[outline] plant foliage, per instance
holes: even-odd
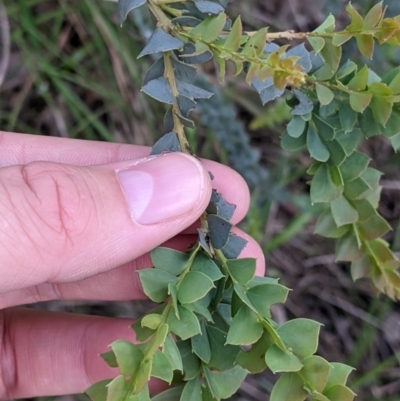
[[[350,3],[347,7],[350,23],[341,31],[335,30],[335,18],[331,15],[313,32],[296,33],[291,31],[270,33],[266,27],[256,32],[244,32],[240,17],[233,22],[224,10],[230,0],[118,0],[121,24],[133,8],[147,7],[158,23],[139,57],[151,55],[156,60],[145,76],[142,91],[166,105],[165,134],[154,146],[152,154],[170,151],[191,152],[184,129],[194,127],[190,112],[195,109],[198,100],[211,98],[212,94],[196,81],[196,66],[212,59],[218,64],[219,80],[224,81],[228,63],[257,91],[263,104],[284,96],[291,109],[292,118],[281,138],[282,148],[291,152],[306,148],[314,162],[309,167],[311,201],[325,205],[315,227],[316,234],[336,239],[336,260],[351,262],[351,273],[354,279],[369,277],[376,289],[395,299],[400,299],[399,262],[383,238],[391,227],[377,211],[381,188],[379,184],[381,173],[370,166],[370,159],[358,150],[359,143],[365,138],[381,134],[389,139],[396,151],[400,148],[400,68],[396,68],[381,77],[367,67],[342,58],[342,44],[354,39],[363,57],[371,58],[376,44],[400,46],[400,16],[386,19],[382,3],[377,4],[363,18]],[[115,379],[98,383],[86,391],[94,401],[150,401],[148,381],[153,376],[176,386],[152,398],[153,401],[209,401],[227,399],[236,392],[248,373],[257,373],[267,369],[280,375],[269,397],[270,401],[301,401],[307,399],[325,401],[352,401],[355,395],[346,385],[352,367],[337,363],[330,363],[316,355],[320,324],[309,319],[297,319],[278,325],[271,316],[270,306],[285,301],[290,291],[273,278],[255,276],[255,259],[236,259],[247,242],[231,233],[231,219],[235,208],[214,191],[210,204],[203,217],[198,240],[186,253],[160,247],[151,253],[154,268],[139,271],[144,291],[149,298],[160,305],[133,325],[139,345],[117,340],[103,358],[110,366],[119,368],[121,374]],[[295,39],[305,43],[294,46],[289,45]],[[289,43],[284,45],[275,44],[278,39]]]

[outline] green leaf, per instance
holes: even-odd
[[[215,41],[220,35],[225,25],[227,17],[226,14],[221,12],[217,17],[209,17],[202,23],[204,23],[208,20],[209,20],[206,25],[206,27],[201,36],[202,40],[207,43],[211,43]]]
[[[233,319],[231,326],[229,330],[226,342],[232,345],[249,345],[254,343],[259,340],[263,333],[263,328],[254,312],[245,305],[236,313]]]
[[[351,24],[345,29],[350,32],[358,31],[362,31],[364,25],[364,21],[360,14],[354,8],[351,3],[349,3],[346,8],[347,13],[350,15],[351,19]]]
[[[342,196],[335,200],[331,204],[331,210],[333,218],[338,228],[350,224],[357,222],[359,217],[357,211],[349,202],[344,196]]]
[[[281,138],[281,146],[284,150],[288,151],[293,152],[297,151],[303,148],[306,144],[306,140],[307,136],[306,135],[302,135],[298,138],[294,138],[290,136],[286,130],[283,134]]]
[[[178,336],[183,340],[190,338],[200,333],[201,331],[198,319],[197,318],[194,313],[190,311],[186,308],[182,306],[178,305],[180,319],[178,320],[175,313],[169,313],[167,321],[171,331]]]
[[[134,9],[146,3],[146,0],[118,0],[118,4],[119,14],[121,24],[125,21],[129,12]]]
[[[343,190],[343,186],[337,186],[333,180],[333,177],[329,168],[326,164],[321,164],[317,172],[312,181],[311,186],[310,194],[312,203],[322,203],[331,202],[336,199],[342,194]]]
[[[331,89],[323,85],[317,83],[316,86],[316,92],[318,99],[322,106],[323,105],[327,105],[331,103],[334,98],[334,94]]]
[[[324,38],[318,37],[308,37],[307,39],[310,44],[312,47],[315,53],[316,54],[320,53],[324,47],[325,46],[325,42]]]
[[[159,350],[157,350],[153,357],[151,376],[158,378],[170,384],[171,384],[173,377],[173,370],[168,358]]]
[[[169,389],[163,392],[158,394],[152,398],[152,401],[177,401],[179,398],[181,394],[184,387],[182,386],[178,386]]]
[[[295,373],[284,373],[278,380],[274,386],[270,397],[270,401],[304,401],[307,396],[307,392],[303,388],[303,383],[300,377]]]
[[[341,385],[345,386],[347,382],[348,377],[350,374],[354,369],[353,367],[340,363],[331,363],[332,368],[330,372],[326,386],[327,389],[335,385]]]
[[[300,371],[303,367],[303,365],[299,358],[296,355],[289,351],[285,352],[279,348],[276,344],[273,344],[267,351],[265,355],[265,360],[269,368],[273,373],[284,372],[295,372]]]
[[[266,317],[270,317],[270,309],[273,304],[280,303],[284,303],[286,299],[290,289],[279,284],[263,284],[261,285],[257,285],[249,289],[246,294],[249,299],[261,316]]]
[[[201,401],[203,400],[201,390],[201,386],[200,382],[199,377],[197,377],[187,382],[184,388],[180,398],[180,401]]]
[[[361,235],[363,236],[365,240],[370,241],[383,237],[387,233],[392,230],[392,229],[388,222],[383,218],[379,215],[375,215],[366,221],[362,222],[361,221],[358,225],[359,230]]]
[[[365,90],[368,84],[369,70],[367,66],[364,66],[361,70],[357,72],[357,73],[350,81],[347,85],[348,89],[352,90],[350,91],[360,92]]]
[[[201,334],[195,335],[197,336],[192,337],[191,341],[193,352],[204,362],[208,364],[211,358],[211,349],[206,329],[205,325],[203,321],[200,321],[201,330]]]
[[[341,59],[342,55],[342,47],[338,47],[332,44],[332,39],[325,39],[325,45],[320,54],[323,60],[325,61],[325,65],[320,69],[313,74],[319,80],[325,81],[330,79],[334,76],[337,71],[340,64]]]
[[[200,272],[194,271],[189,271],[183,278],[183,279],[180,283],[177,294],[179,301],[183,304],[188,303],[192,303],[204,297],[214,286],[213,281],[209,277],[204,274]]]
[[[150,255],[153,264],[155,268],[165,271],[173,275],[177,276],[181,274],[185,269],[191,255],[171,249],[170,248],[158,247],[151,252]]]
[[[378,135],[381,133],[382,129],[381,127],[375,119],[374,115],[370,107],[368,107],[360,117],[360,126],[364,137],[368,138],[373,136]]]
[[[260,56],[263,52],[265,45],[266,41],[266,37],[268,29],[266,28],[262,28],[249,38],[242,51],[242,55],[245,56],[251,56],[249,57],[256,56]]]
[[[207,331],[211,348],[211,358],[208,367],[216,369],[220,371],[224,371],[229,369],[233,367],[237,356],[241,348],[237,346],[230,345],[226,345],[227,335],[219,329],[211,326],[207,326]]]
[[[216,215],[208,214],[207,216],[207,220],[209,227],[209,232],[212,245],[217,249],[223,248],[227,243],[232,225],[230,222]]]
[[[230,274],[235,280],[241,284],[246,284],[253,279],[256,269],[256,260],[253,258],[243,258],[239,259],[227,260],[227,264]]]
[[[252,345],[251,349],[245,352],[246,351],[241,350],[237,356],[236,363],[253,374],[263,372],[267,367],[265,360],[265,354],[270,346],[272,345],[268,334],[264,333],[260,339],[256,343]]]
[[[318,234],[325,237],[330,238],[340,238],[348,231],[349,227],[344,226],[340,228],[338,228],[332,215],[332,213],[329,208],[323,212],[318,218],[314,231],[314,234]]]
[[[184,46],[184,42],[167,33],[161,28],[157,28],[153,33],[147,43],[145,47],[141,52],[138,57],[139,58],[144,56],[161,52],[165,52],[182,48]]]
[[[168,283],[176,284],[178,280],[175,276],[162,270],[153,268],[151,269],[142,269],[138,271],[141,283],[143,287],[144,292],[149,298],[155,302],[163,302],[167,298],[168,294]]]
[[[294,353],[301,358],[305,358],[315,353],[318,345],[318,338],[321,324],[312,320],[299,318],[287,322],[277,329],[278,334],[286,345],[291,348]]]
[[[175,314],[178,319],[180,318],[179,313],[178,305],[178,301],[177,288],[175,284],[169,283],[168,286],[168,293],[170,296],[172,301],[173,309]]]
[[[92,401],[106,401],[107,399],[107,386],[111,383],[112,379],[107,379],[96,383],[90,387],[85,391],[86,393]]]
[[[184,376],[185,380],[191,380],[195,378],[198,374],[201,366],[201,362],[199,358],[192,352],[191,341],[180,341],[176,344],[180,352],[183,364]]]
[[[295,116],[289,123],[287,126],[287,133],[293,138],[298,138],[304,133],[306,126],[306,122],[299,116]]]
[[[167,324],[163,324],[159,326],[159,327],[148,344],[147,345],[147,349],[146,351],[151,355],[156,352],[157,349],[161,346],[162,346],[169,332],[169,327]]]
[[[372,98],[372,94],[369,93],[353,92],[350,95],[349,99],[350,101],[350,105],[353,110],[358,113],[363,113],[366,108],[370,105]]]
[[[149,314],[145,316],[144,316],[141,322],[142,327],[147,327],[153,330],[155,330],[158,328],[162,321],[162,316],[158,314]]]
[[[370,161],[369,157],[359,152],[353,152],[344,162],[339,168],[343,178],[344,182],[349,182],[354,180],[360,176],[367,168]]]
[[[357,147],[361,139],[362,135],[361,130],[357,128],[353,131],[354,132],[347,134],[343,132],[345,131],[338,132],[335,137],[335,138],[342,147],[344,150],[347,156],[350,156],[354,151]]]
[[[208,277],[213,281],[216,281],[224,277],[220,269],[215,262],[202,252],[198,252],[192,265],[191,270],[193,272],[198,272],[202,273]]]
[[[121,376],[118,376],[108,384],[107,389],[107,401],[120,401],[124,399],[124,397],[128,390],[128,384],[125,379],[124,376],[120,375]]]
[[[383,15],[383,11],[382,2],[380,2],[370,9],[370,10],[364,18],[363,27],[364,30],[369,30],[375,28],[381,20],[381,19]]]
[[[333,45],[337,46],[341,46],[348,41],[353,37],[353,35],[349,33],[338,33],[333,36],[332,41]]]
[[[336,261],[347,261],[352,262],[359,259],[363,257],[364,255],[360,248],[358,243],[357,238],[353,230],[351,230],[344,236],[339,239],[336,243]]]
[[[396,74],[396,75],[392,80],[389,85],[390,90],[394,93],[392,94],[400,94],[400,72]]]
[[[113,351],[111,351],[104,353],[100,354],[101,358],[108,364],[108,366],[115,368],[118,367],[118,363],[116,359],[115,355]]]
[[[173,370],[177,370],[181,371],[183,370],[182,359],[178,348],[171,334],[168,334],[168,335],[165,340],[163,346],[163,351],[162,351],[164,354],[168,359]]]
[[[220,398],[224,399],[228,398],[233,395],[237,391],[247,375],[247,371],[240,366],[236,366],[231,369],[221,372],[214,372],[204,367],[204,372],[205,378],[208,384],[211,391],[216,398]]]
[[[362,199],[366,196],[367,196],[371,189],[371,187],[360,177],[348,183],[346,183],[344,193],[345,197],[349,200],[355,200]]]
[[[127,341],[123,340],[117,340],[110,345],[115,355],[119,367],[122,374],[127,376],[131,376],[135,374],[139,366],[143,359],[143,351],[137,346]]]
[[[326,386],[331,369],[331,365],[324,359],[319,356],[313,355],[303,360],[304,366],[302,370],[302,374],[306,377],[308,381],[311,385],[313,390],[320,392],[322,392]]]
[[[136,391],[139,391],[147,386],[148,381],[150,380],[152,367],[152,360],[150,359],[151,360],[146,360],[141,364],[140,368],[137,373],[136,378]]]
[[[196,0],[194,1],[195,5],[199,11],[205,14],[218,14],[224,11],[224,7],[220,4],[219,3],[205,0]]]
[[[355,393],[354,393],[347,387],[341,385],[337,385],[331,387],[324,392],[324,395],[331,401],[353,401],[355,396]]]
[[[339,166],[343,163],[347,156],[345,151],[342,146],[337,140],[332,140],[334,141],[326,142],[325,144],[330,154],[330,161],[334,164],[335,168]],[[332,170],[333,174],[335,175],[339,174],[340,178],[338,181],[340,184],[344,184],[340,173],[338,169],[336,168],[336,170]],[[335,182],[337,182],[336,179]]]
[[[344,103],[343,102],[339,110],[339,116],[342,127],[346,134],[347,133],[352,132],[357,121],[357,114],[348,104]]]
[[[330,156],[329,152],[327,148],[314,128],[310,125],[308,130],[307,137],[307,147],[310,153],[311,157],[319,161],[324,162],[328,161]]]
[[[239,49],[242,37],[243,27],[242,29],[242,24],[240,16],[235,20],[235,21],[229,33],[223,46],[224,49],[230,51],[236,51]]]

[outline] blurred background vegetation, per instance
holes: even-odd
[[[218,85],[214,74],[215,66],[211,63],[203,68],[202,85],[212,87],[216,93],[212,101],[199,104],[196,133],[188,132],[196,154],[230,164],[245,177],[253,192],[253,204],[243,228],[260,241],[266,254],[268,275],[280,277],[282,283],[294,289],[285,306],[274,307],[274,316],[278,323],[294,317],[308,317],[324,323],[319,351],[328,360],[344,362],[357,368],[350,381],[362,401],[400,401],[400,307],[384,297],[375,298],[367,282],[352,283],[347,265],[334,263],[333,242],[312,235],[315,221],[313,209],[309,203],[306,170],[311,161],[303,154],[289,154],[281,150],[279,140],[289,116],[285,103],[281,101],[263,108],[256,94],[238,79],[228,79],[224,85]],[[11,50],[0,54],[0,73],[8,65],[3,83],[0,87],[0,130],[85,139],[152,145],[162,132],[164,111],[160,105],[140,92],[142,78],[152,60],[135,60],[150,32],[146,14],[142,12],[136,13],[121,29],[118,22],[116,5],[109,1],[97,0],[6,0],[5,5],[10,25]],[[346,23],[345,2],[341,0],[236,0],[230,6],[231,16],[241,14],[245,25],[252,30],[269,25],[273,31],[291,29],[308,32],[318,26],[329,12],[335,13],[339,25]],[[393,231],[387,238],[394,251],[400,251],[400,156],[393,153],[391,146],[383,138],[371,138],[361,146],[373,158],[376,167],[385,172],[380,212],[392,225]],[[146,305],[135,303],[78,303],[72,302],[48,302],[36,307],[82,313],[137,317]],[[271,373],[249,378],[233,401],[265,401],[275,379]],[[391,66],[399,64],[400,54],[385,46],[377,51],[371,66],[378,74]],[[376,0],[358,0],[353,2],[362,14],[375,4]],[[400,14],[400,1],[385,1],[391,14]],[[350,43],[345,50],[347,57],[362,61]],[[64,400],[87,399],[81,396],[59,397]]]

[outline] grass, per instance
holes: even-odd
[[[161,133],[164,109],[140,92],[141,81],[149,61],[136,59],[143,42],[132,21],[119,28],[115,4],[98,0],[16,0],[6,4],[11,26],[12,51],[9,72],[0,93],[0,129],[28,133],[151,145]],[[333,243],[312,235],[314,216],[307,202],[306,170],[310,160],[302,155],[288,155],[279,148],[279,135],[285,118],[285,108],[264,109],[262,118],[255,120],[261,108],[253,93],[239,85],[231,84],[225,88],[226,96],[235,102],[241,119],[247,125],[253,122],[252,143],[262,151],[262,163],[269,171],[269,199],[261,206],[255,201],[243,226],[262,244],[266,252],[269,272],[282,277],[282,282],[294,289],[286,306],[277,308],[275,312],[278,319],[303,316],[325,323],[321,338],[320,353],[328,359],[352,364],[357,369],[352,377],[352,383],[362,401],[398,401],[400,388],[399,346],[400,340],[399,330],[395,323],[399,320],[399,306],[383,298],[375,298],[366,283],[352,284],[347,266],[334,263]],[[281,24],[280,28],[312,29],[323,17],[312,0],[268,1],[251,0],[236,3],[246,25],[258,28],[263,24]],[[227,155],[215,140],[215,133],[202,129],[195,135],[190,132],[190,138],[199,154],[227,162]],[[266,399],[275,377],[267,374],[251,378],[234,400],[249,401]],[[387,174],[385,179],[398,181],[398,157],[393,156],[389,145],[371,140],[366,146],[372,153],[377,145],[381,150],[377,163]],[[393,224],[396,229],[393,239],[396,249],[400,250],[398,192],[384,190],[382,212]],[[103,313],[120,314],[123,307],[117,304],[111,311],[99,304]],[[77,306],[76,310],[85,311],[90,307]],[[283,115],[277,119],[277,111]]]

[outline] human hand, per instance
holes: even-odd
[[[136,270],[151,267],[149,251],[162,244],[182,251],[195,240],[195,224],[209,202],[212,186],[222,193],[226,200],[237,205],[232,221],[236,224],[246,215],[249,205],[249,193],[246,185],[240,176],[228,167],[209,161],[200,162],[192,157],[177,153],[148,158],[149,148],[144,147],[24,135],[0,132],[0,399],[7,399],[82,392],[94,382],[117,375],[116,369],[110,368],[97,357],[115,340],[121,338],[134,341],[134,333],[129,327],[132,322],[127,319],[121,319],[37,311],[15,306],[56,299],[77,300],[100,300],[107,301],[145,299]],[[249,240],[240,257],[257,257],[257,274],[264,274],[264,256],[256,242],[236,228],[235,232]],[[211,183],[208,172],[212,172],[215,178]]]

